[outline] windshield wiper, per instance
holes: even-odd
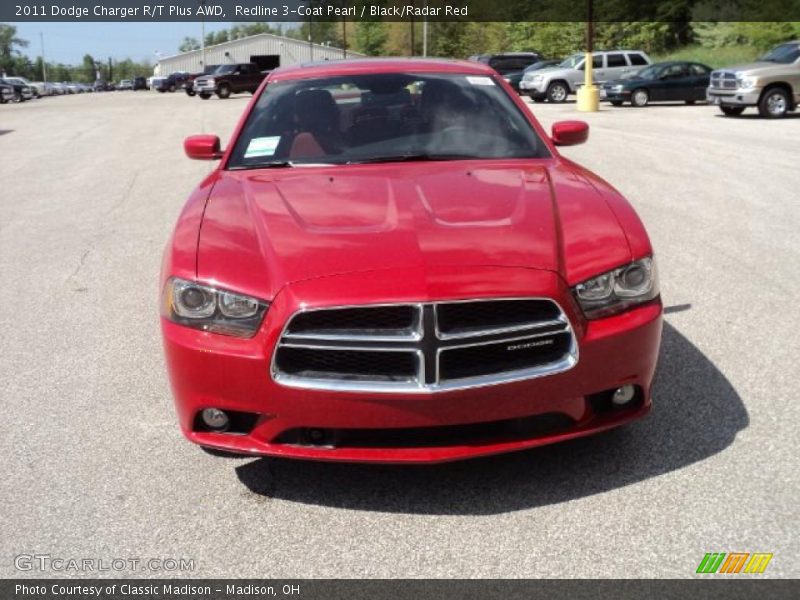
[[[292,161],[282,160],[271,160],[259,162],[250,163],[234,166],[230,170],[266,169],[273,168],[288,168],[296,166]]]
[[[389,155],[370,157],[348,161],[346,164],[367,164],[378,163],[401,162],[424,161],[440,161],[461,160],[476,159],[481,157],[473,155],[452,153],[454,154],[438,153],[404,153],[406,154]]]

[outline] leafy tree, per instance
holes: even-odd
[[[87,54],[83,58],[81,72],[81,79],[85,82],[89,83],[95,81],[96,77],[96,71],[95,60],[91,55]]]
[[[178,47],[179,52],[187,52],[200,49],[201,45],[196,38],[187,36],[183,39],[182,43]]]
[[[362,21],[357,24],[354,37],[356,51],[371,56],[379,56],[386,53],[386,44],[388,37],[386,23],[379,21]]]
[[[17,30],[13,25],[0,23],[0,72],[7,72],[10,74],[17,74],[23,64],[27,64],[27,58],[24,59],[24,63],[20,63],[17,59],[22,56],[18,48],[28,47],[28,42],[16,36]]]

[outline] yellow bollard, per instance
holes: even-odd
[[[593,54],[587,51],[584,63],[586,65],[584,70],[585,74],[584,85],[577,90],[577,110],[581,112],[597,112],[599,109],[599,89],[593,84],[592,67]]]

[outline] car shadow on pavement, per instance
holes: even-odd
[[[680,469],[724,451],[749,423],[748,413],[735,389],[711,361],[672,326],[665,322],[659,363],[654,390],[654,407],[650,415],[637,423],[596,436],[512,454],[431,466],[396,466],[324,463],[263,458],[236,466],[237,477],[253,493],[294,502],[357,510],[397,513],[472,515],[498,514],[568,501],[609,491]]]
[[[788,113],[778,119],[766,119],[757,112],[746,112],[740,115],[730,117],[721,113],[713,115],[718,118],[740,120],[776,121],[778,122],[787,120],[800,119],[800,112]]]

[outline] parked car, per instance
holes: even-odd
[[[13,84],[17,84],[28,87],[30,91],[33,98],[39,98],[40,94],[39,89],[30,81],[23,77],[13,76],[8,77],[4,77],[6,81]]]
[[[129,91],[133,90],[133,81],[131,80],[125,79],[127,80],[121,80],[117,88],[119,90],[125,91]]]
[[[738,116],[748,107],[757,107],[759,114],[767,118],[777,118],[785,116],[787,112],[796,110],[800,103],[800,39],[777,46],[753,63],[712,71],[707,92],[708,101],[719,106],[725,116]]]
[[[188,96],[192,97],[196,95],[194,88],[194,82],[196,78],[204,75],[208,75],[214,72],[220,65],[207,65],[201,73],[197,73],[189,74],[184,81],[183,86],[185,92]]]
[[[654,64],[646,67],[631,77],[606,82],[600,89],[600,98],[610,101],[612,105],[620,106],[625,102],[630,102],[632,106],[642,107],[651,102],[668,101],[682,101],[689,104],[705,100],[710,74],[712,70],[709,66],[699,63],[679,61],[670,61]]]
[[[147,82],[145,77],[140,76],[134,78],[132,82],[132,87],[133,91],[141,90],[145,90],[149,89]]]
[[[4,104],[8,102],[13,102],[15,99],[15,95],[13,86],[2,83],[0,83],[0,104]]]
[[[21,82],[19,78],[15,78],[0,78],[0,84],[6,85],[11,87],[13,91],[13,95],[11,99],[12,102],[20,102],[31,99],[34,97],[32,88],[28,85]]]
[[[154,89],[161,93],[168,92],[172,93],[179,89],[182,89],[186,79],[191,75],[187,72],[174,72],[164,79],[160,79]]]
[[[209,99],[214,92],[220,99],[226,99],[232,94],[246,92],[254,93],[265,77],[267,73],[262,73],[256,64],[252,63],[222,64],[210,74],[197,77],[194,81],[194,91],[203,99]]]
[[[579,121],[556,122],[549,137],[519,97],[508,93],[496,72],[483,64],[427,59],[355,59],[277,69],[242,118],[228,147],[222,151],[217,135],[187,137],[183,145],[189,158],[221,161],[189,197],[166,248],[160,277],[163,344],[180,426],[188,440],[223,451],[322,460],[393,462],[438,462],[518,450],[597,433],[647,415],[660,341],[662,310],[651,243],[639,218],[618,191],[592,173],[560,155],[557,147],[585,142],[589,125]]]
[[[525,74],[560,64],[563,60],[540,60],[521,71],[517,71],[505,74],[504,78],[518,93],[522,93],[520,89],[520,83]]]
[[[489,66],[502,75],[515,72],[523,71],[529,66],[542,60],[543,56],[537,52],[506,52],[508,53],[472,55],[469,59]]]
[[[67,89],[66,89],[65,85],[59,82],[54,82],[50,84],[55,95],[63,95],[68,93]]]
[[[540,70],[523,77],[520,83],[520,89],[535,100],[546,100],[557,103],[566,101],[569,95],[575,93],[584,82],[585,74],[584,69],[585,53],[575,53],[557,66]],[[593,82],[601,84],[609,80],[618,79],[635,72],[650,64],[651,60],[644,52],[635,50],[616,50],[610,51],[593,52]]]
[[[58,88],[56,83],[50,82],[32,82],[31,86],[32,84],[38,91],[40,96],[51,96],[59,94]]]

